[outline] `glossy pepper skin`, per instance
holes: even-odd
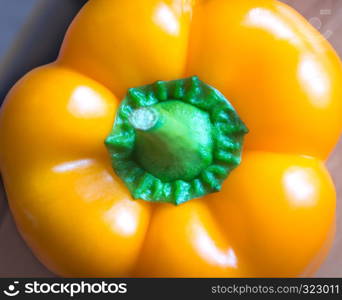
[[[271,0],[210,0],[206,1],[168,0],[90,0],[75,19],[68,32],[59,56],[55,63],[32,70],[13,87],[1,109],[0,122],[0,167],[11,209],[20,232],[35,254],[49,269],[62,276],[160,276],[197,277],[306,276],[314,274],[327,253],[333,239],[335,219],[335,190],[324,163],[339,138],[342,125],[342,78],[341,63],[331,46],[296,12],[282,3]],[[171,80],[195,75],[220,90],[231,102],[249,129],[240,166],[225,180],[222,191],[178,205],[152,203],[141,200],[133,200],[124,184],[114,173],[103,141],[111,130],[116,110],[127,89],[160,80]]]

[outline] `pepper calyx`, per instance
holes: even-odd
[[[178,205],[191,199],[203,196],[209,193],[219,191],[222,183],[227,176],[240,162],[243,137],[248,131],[232,106],[220,92],[193,76],[189,78],[170,81],[158,81],[152,84],[130,89],[118,110],[112,131],[106,139],[105,143],[110,155],[114,171],[124,182],[134,198],[155,202],[168,202]]]

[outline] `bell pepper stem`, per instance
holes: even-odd
[[[175,100],[170,100],[155,105],[152,107],[141,108],[134,110],[129,119],[136,132],[135,158],[145,170],[164,181],[185,180],[191,180],[197,176],[205,168],[212,163],[212,149],[211,128],[210,119],[208,114],[191,105]]]

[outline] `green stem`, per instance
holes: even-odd
[[[209,116],[208,114],[191,105],[176,100],[172,100],[157,104],[152,107],[140,108],[136,110],[131,114],[130,121],[136,132],[135,158],[145,170],[149,171],[153,175],[166,182],[182,179],[185,180],[191,180],[197,176],[205,168],[212,162],[212,150],[211,127]]]

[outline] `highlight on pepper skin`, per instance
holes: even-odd
[[[32,70],[16,83],[6,97],[0,112],[0,169],[10,208],[19,232],[36,257],[53,273],[66,277],[287,277],[314,276],[329,253],[335,235],[336,209],[336,189],[326,166],[326,161],[338,142],[342,127],[342,63],[330,43],[298,13],[284,3],[274,0],[242,0],[236,1],[214,0],[148,0],[126,1],[89,0],[71,23],[56,61]]]

